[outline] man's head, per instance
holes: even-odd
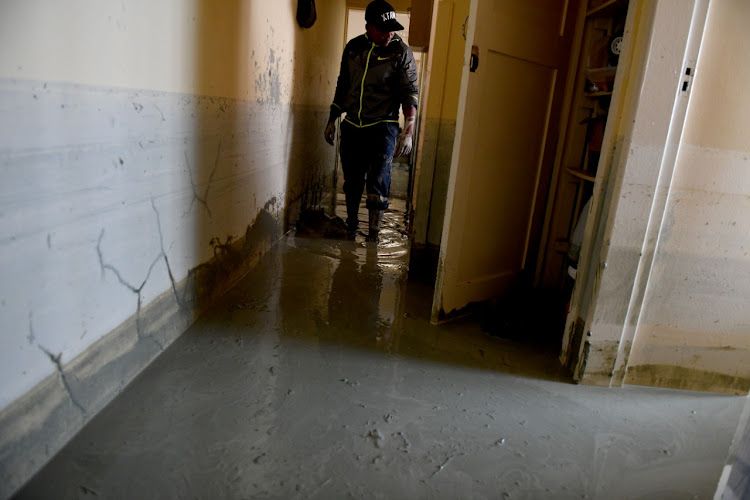
[[[375,0],[368,4],[365,14],[366,26],[367,34],[377,45],[386,46],[391,40],[395,31],[403,30],[405,28],[396,20],[396,14],[392,6],[387,2],[383,0]]]

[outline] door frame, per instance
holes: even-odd
[[[625,63],[624,71],[618,71],[595,184],[588,224],[585,231],[578,272],[565,329],[559,360],[572,369],[574,378],[581,383],[611,387],[623,385],[643,305],[647,299],[648,283],[663,223],[690,97],[689,80],[694,75],[707,18],[709,0],[630,0],[625,30],[626,40],[620,61]],[[640,188],[638,204],[627,199],[634,185]],[[687,67],[692,69],[690,77],[685,76]],[[687,80],[687,90],[681,90]]]

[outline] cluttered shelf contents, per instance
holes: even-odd
[[[579,98],[575,100],[577,107],[576,112],[578,117],[577,126],[586,130],[577,134],[579,147],[578,163],[567,166],[565,171],[576,180],[574,199],[567,236],[568,240],[568,250],[565,257],[567,276],[575,280],[579,254],[593,190],[593,186],[596,181],[604,136],[623,41],[625,20],[628,4],[628,0],[590,0],[588,7],[584,32],[584,42],[579,68],[584,72],[585,78],[578,79],[584,87],[576,90]]]
[[[590,0],[586,6],[586,13],[581,26],[581,43],[578,57],[571,62],[575,76],[570,96],[570,109],[564,134],[561,136],[562,150],[559,160],[560,174],[556,185],[543,268],[539,281],[545,286],[568,287],[577,267],[580,248],[588,213],[588,208],[600,170],[599,166],[612,98],[616,99],[615,84],[625,31],[625,23],[629,0]]]

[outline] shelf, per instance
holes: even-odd
[[[605,67],[590,68],[586,68],[586,72],[588,76],[593,77],[601,76],[602,77],[610,76],[613,77],[615,76],[617,70],[617,66],[603,66]]]
[[[618,11],[627,9],[627,0],[608,0],[600,5],[592,8],[587,11],[586,17],[605,16],[610,16],[618,12]]]
[[[586,97],[597,97],[608,96],[612,95],[612,91],[599,91],[595,92],[585,92],[584,95]]]
[[[576,168],[570,167],[566,167],[566,171],[575,177],[587,181],[591,182],[595,182],[595,176]]]

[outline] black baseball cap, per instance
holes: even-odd
[[[368,4],[365,14],[365,19],[367,23],[373,25],[381,31],[386,32],[391,32],[403,30],[405,29],[397,20],[395,11],[389,3],[383,0],[374,0]]]

